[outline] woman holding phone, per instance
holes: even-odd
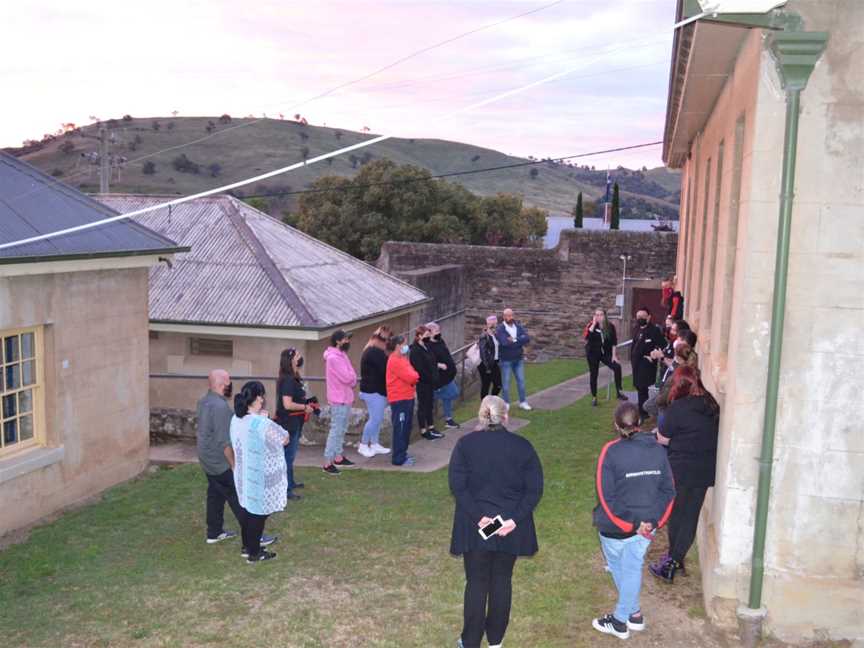
[[[449,468],[449,483],[456,502],[450,553],[463,556],[466,579],[464,602],[464,625],[458,645],[463,648],[479,648],[485,633],[490,648],[501,645],[509,622],[512,594],[511,578],[518,556],[533,556],[539,550],[532,513],[543,495],[543,476],[541,463],[531,443],[526,439],[507,430],[508,404],[497,396],[486,396],[481,403],[479,418],[484,427],[461,438],[453,450]],[[499,518],[490,535],[480,535],[482,531]]]

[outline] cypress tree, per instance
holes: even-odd
[[[583,197],[582,192],[578,192],[577,201],[573,211],[574,219],[574,227],[578,229],[583,228]]]
[[[619,187],[616,181],[613,186],[613,192],[611,208],[611,216],[610,229],[616,230],[620,229],[620,206]]]

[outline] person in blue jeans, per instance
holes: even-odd
[[[502,378],[502,387],[501,398],[509,403],[511,375],[515,375],[520,409],[531,411],[532,408],[527,401],[524,367],[524,348],[531,340],[523,325],[515,320],[513,310],[508,308],[503,311],[503,320],[496,329],[496,337],[499,343],[499,362]]]
[[[281,353],[279,372],[277,383],[277,401],[276,420],[279,425],[289,432],[289,442],[284,448],[287,476],[287,496],[289,501],[302,499],[293,491],[304,488],[304,484],[296,482],[294,478],[294,464],[305,420],[314,412],[312,405],[308,404],[301,372],[304,362],[302,354],[294,348],[288,348]]]
[[[403,336],[394,336],[387,342],[387,349],[390,353],[387,363],[386,374],[386,391],[391,410],[393,433],[391,463],[397,466],[413,466],[416,460],[407,453],[410,441],[411,429],[416,393],[416,386],[419,380],[419,374],[413,367],[409,359],[410,348]]]
[[[671,513],[675,496],[672,473],[666,452],[653,435],[641,432],[639,407],[634,403],[624,402],[615,410],[615,426],[620,436],[603,447],[597,464],[596,483],[598,503],[593,512],[593,522],[599,533],[602,550],[618,593],[618,600],[613,612],[593,620],[592,625],[597,631],[624,639],[628,639],[631,631],[644,631],[645,621],[639,603],[644,559],[655,532],[667,522]]]
[[[435,357],[437,363],[439,378],[438,384],[441,385],[434,392],[434,398],[441,401],[446,427],[452,429],[461,427],[453,418],[454,402],[458,398],[460,391],[455,379],[457,374],[456,364],[446,343],[442,338],[440,326],[434,321],[426,325],[432,334],[428,346]]]
[[[367,406],[368,419],[364,427],[358,449],[358,453],[365,457],[370,458],[378,454],[389,454],[390,450],[379,443],[380,430],[388,403],[386,393],[386,371],[388,356],[385,350],[387,342],[392,335],[391,329],[386,326],[380,326],[371,336],[362,354],[360,366],[360,398]]]

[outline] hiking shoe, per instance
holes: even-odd
[[[352,461],[343,456],[341,461],[334,461],[332,465],[342,468],[350,468],[356,466],[355,462]]]
[[[372,443],[371,448],[376,455],[378,454],[385,455],[391,453],[390,449],[383,446],[377,443]]]
[[[679,565],[672,559],[667,557],[666,559],[654,564],[648,566],[650,573],[659,579],[669,584],[674,583],[674,577]]]
[[[529,411],[533,410],[533,408],[527,401],[523,401],[519,403],[519,406],[522,410]]]
[[[592,399],[592,403],[591,403],[593,407],[597,407],[598,405],[598,401],[596,397],[593,397]]]
[[[620,401],[628,401],[629,399],[627,395],[623,393],[619,392],[617,395],[617,399]]]
[[[246,561],[250,564],[271,560],[276,558],[276,553],[268,551],[263,551],[255,557],[247,557]]]
[[[601,633],[610,634],[621,639],[628,639],[630,635],[628,628],[627,623],[618,621],[611,613],[603,617],[592,620],[592,626]]]
[[[627,621],[627,629],[634,631],[643,631],[645,628],[645,621],[641,611],[635,613],[630,615]]]
[[[372,447],[372,446],[361,443],[358,447],[358,453],[364,457],[369,458],[374,457],[376,453]]]
[[[238,533],[233,531],[229,531],[223,530],[224,531],[214,538],[207,538],[206,540],[207,544],[213,544],[229,539],[237,537]]]
[[[341,474],[341,472],[334,464],[330,464],[321,468],[325,473],[330,475],[337,476]]]
[[[450,418],[446,420],[446,428],[451,429],[457,429],[461,427],[460,424],[453,419],[451,418]]]

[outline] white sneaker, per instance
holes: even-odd
[[[524,401],[519,403],[519,407],[523,410],[527,411],[531,411],[533,409],[531,405],[526,401]]]
[[[376,453],[372,447],[366,444],[360,443],[357,450],[359,454],[367,458],[374,457]]]
[[[376,454],[386,455],[391,452],[389,448],[384,447],[377,443],[371,445],[372,451]]]

